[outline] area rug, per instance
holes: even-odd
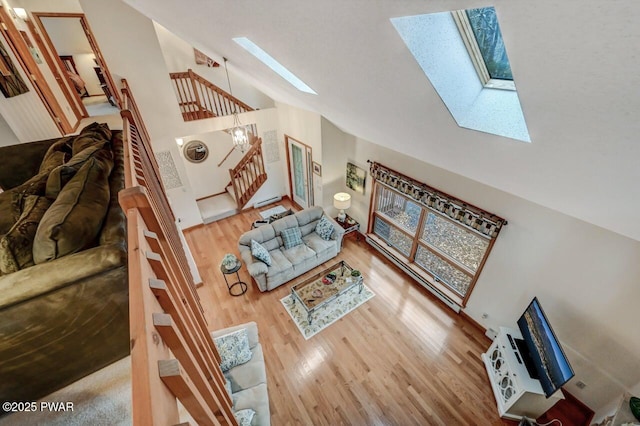
[[[312,318],[312,324],[309,325],[307,319],[307,313],[299,301],[293,303],[291,294],[281,299],[281,302],[291,317],[302,334],[307,340],[375,296],[375,294],[365,285],[359,294],[357,287],[349,290],[330,303],[314,312]]]
[[[284,212],[287,210],[281,205],[278,205],[274,207],[260,212],[259,211],[260,216],[264,219],[268,218],[272,215]]]

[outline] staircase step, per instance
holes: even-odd
[[[197,203],[202,219],[205,224],[217,221],[236,214],[238,213],[237,205],[232,196],[227,193],[222,194],[197,201]]]

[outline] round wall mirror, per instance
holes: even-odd
[[[207,158],[209,151],[207,146],[202,141],[198,140],[192,140],[185,145],[183,149],[184,154],[187,160],[194,163],[198,163],[202,162]]]

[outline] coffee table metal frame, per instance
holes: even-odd
[[[356,286],[360,287],[357,293],[361,293],[364,286],[362,276],[356,277],[351,277],[350,272],[354,269],[344,261],[340,261],[302,282],[291,287],[291,293],[293,304],[297,301],[301,303],[301,304],[308,314],[308,324],[311,325],[312,321],[312,316],[315,311],[331,302]],[[336,293],[326,298],[316,305],[311,307],[307,305],[303,297],[298,293],[301,289],[321,279],[329,273],[334,272],[340,268],[340,277],[345,271],[348,271],[351,281]]]

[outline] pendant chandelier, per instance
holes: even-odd
[[[233,101],[234,109],[233,114],[234,118],[233,127],[231,130],[231,134],[234,146],[238,148],[243,154],[250,144],[247,129],[247,128],[241,124],[238,114],[238,109],[237,104]],[[233,97],[227,66],[227,59],[223,58],[225,67],[225,71],[229,88],[229,94]]]

